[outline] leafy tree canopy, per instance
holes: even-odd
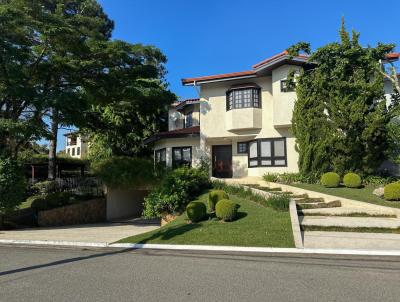
[[[332,170],[342,174],[348,171],[353,171],[365,174],[373,173],[385,157],[388,141],[387,125],[394,115],[398,102],[387,109],[384,96],[383,77],[377,66],[382,58],[395,47],[391,44],[379,44],[375,47],[364,47],[359,44],[359,34],[353,30],[352,36],[346,31],[343,20],[340,32],[340,42],[331,43],[318,49],[310,55],[307,65],[297,79],[296,91],[297,97],[292,121],[294,134],[296,138],[296,147],[299,153],[299,168],[302,174],[319,175],[324,172]],[[309,44],[303,42],[290,48],[290,53],[294,55],[302,50],[306,52],[310,50]]]

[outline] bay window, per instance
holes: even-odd
[[[227,91],[226,102],[226,107],[227,111],[234,109],[247,108],[261,108],[261,97],[260,88],[256,85],[249,85],[239,88],[232,88]]]

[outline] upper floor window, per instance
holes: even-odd
[[[280,83],[281,88],[281,92],[291,92],[295,91],[295,87],[294,83],[291,83],[287,80],[281,80]]]
[[[254,85],[249,85],[236,88],[232,88],[228,90],[227,95],[226,106],[227,110],[243,108],[261,108],[261,97],[260,88],[253,84]]]
[[[76,145],[77,143],[77,137],[75,136],[71,136],[67,138],[67,145],[69,146]]]
[[[192,112],[188,112],[186,115],[185,123],[185,127],[188,128],[193,126],[193,112],[191,111]]]

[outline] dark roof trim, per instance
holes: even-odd
[[[153,135],[145,140],[144,139],[144,144],[149,144],[157,141],[163,139],[175,138],[188,137],[195,137],[200,135],[200,126],[194,126],[196,127],[184,128],[170,131],[162,132]]]

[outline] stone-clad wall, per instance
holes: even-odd
[[[106,219],[106,203],[105,199],[99,198],[75,204],[57,208],[51,210],[41,211],[38,214],[38,225],[42,227],[49,226],[60,226],[67,225],[82,224],[104,222]]]

